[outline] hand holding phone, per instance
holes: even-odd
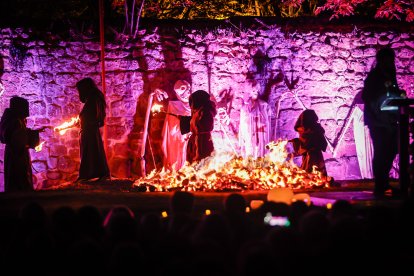
[[[287,216],[273,216],[271,212],[268,212],[264,218],[264,222],[266,225],[275,226],[281,226],[286,227],[290,226],[290,222]]]

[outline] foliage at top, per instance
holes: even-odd
[[[184,20],[207,19],[227,19],[233,17],[262,17],[291,18],[304,17],[327,18],[332,21],[343,18],[354,16],[385,20],[407,22],[414,22],[414,0],[14,0],[12,1],[0,1],[0,27],[21,25],[28,26],[38,25],[51,29],[56,28],[72,30],[85,34],[96,34],[96,30],[99,20],[99,3],[103,3],[106,27],[111,27],[113,31],[129,38],[136,38],[141,18],[154,19],[173,19]]]
[[[329,14],[331,19],[356,15],[362,15],[373,16],[377,18],[404,20],[408,22],[414,22],[414,1],[410,0],[304,0],[197,0],[112,0],[112,7],[119,13],[124,14],[129,6],[129,12],[134,4],[137,7],[143,5],[141,17],[164,19],[195,19],[199,18],[218,19],[223,19],[235,16],[270,16],[281,17],[318,16],[324,13]]]

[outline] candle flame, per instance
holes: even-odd
[[[67,121],[58,126],[54,128],[54,130],[59,132],[60,135],[64,135],[68,129],[69,129],[75,126],[79,121],[79,116],[75,116],[77,117],[72,117],[70,121]]]
[[[154,104],[151,109],[151,112],[156,113],[161,112],[161,110],[163,106],[159,104]]]
[[[36,152],[40,152],[42,150],[43,144],[46,142],[44,141],[42,142],[34,148]]]

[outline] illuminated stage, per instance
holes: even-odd
[[[28,202],[35,201],[39,203],[49,212],[61,206],[69,206],[76,209],[85,205],[91,205],[95,206],[105,213],[112,207],[116,205],[125,205],[131,208],[137,215],[148,212],[160,213],[169,210],[169,200],[173,192],[139,192],[133,185],[134,180],[124,179],[113,179],[109,181],[86,184],[75,184],[63,186],[56,189],[17,193],[0,193],[0,216],[15,215]],[[397,207],[401,204],[402,200],[389,197],[379,200],[374,198],[372,194],[373,186],[373,180],[350,180],[346,181],[339,181],[337,187],[325,188],[303,189],[296,189],[292,191],[296,194],[301,193],[305,193],[309,194],[313,205],[318,206],[326,206],[338,200],[347,200],[353,204],[357,209],[363,209],[383,205],[390,207]],[[207,208],[213,212],[222,210],[224,200],[231,192],[194,192],[195,197],[194,208],[195,214],[203,214]],[[233,191],[243,195],[249,205],[252,200],[266,200],[268,191]],[[398,185],[398,181],[393,181],[392,185]]]

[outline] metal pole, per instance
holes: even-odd
[[[99,0],[99,14],[100,34],[101,58],[101,74],[102,92],[105,97],[106,93],[106,89],[105,68],[105,46],[104,25],[104,0]],[[107,151],[107,129],[106,124],[104,124],[103,129],[103,140],[105,151],[106,153]]]
[[[408,170],[409,166],[409,156],[408,152],[409,148],[409,117],[408,112],[409,106],[399,106],[400,118],[399,123],[399,137],[400,141],[399,146],[399,181],[400,187],[403,197],[409,197],[409,174]]]

